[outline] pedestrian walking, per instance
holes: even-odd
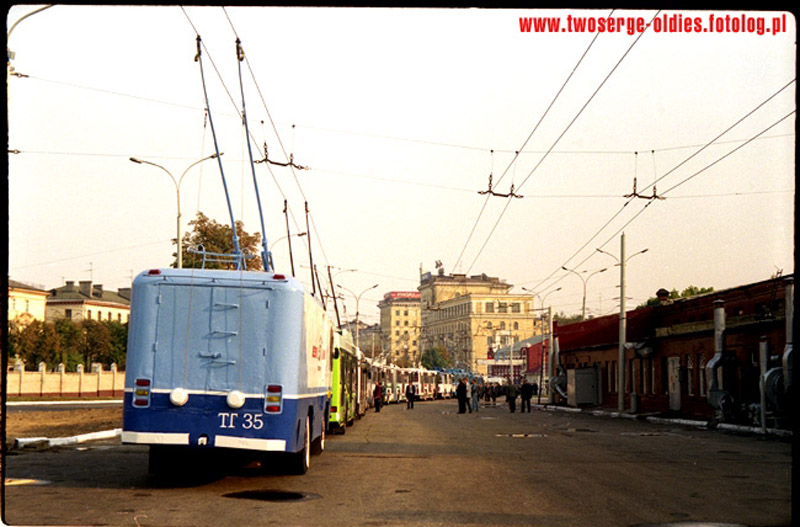
[[[458,413],[461,414],[466,413],[468,396],[467,392],[468,388],[467,386],[466,379],[461,378],[458,385],[456,390],[456,394],[458,402]],[[471,408],[470,411],[471,414]]]
[[[407,402],[407,409],[414,409],[414,403],[416,396],[416,387],[413,383],[409,383],[406,387],[405,393]]]
[[[380,412],[381,407],[383,402],[384,392],[383,387],[381,381],[378,381],[373,391],[373,396],[375,408],[375,412]]]
[[[499,386],[497,383],[493,383],[491,390],[492,407],[496,407],[496,401],[498,394],[499,390]]]
[[[527,407],[527,412],[530,413],[531,411],[531,399],[533,395],[533,385],[526,379],[523,383],[521,390],[521,412],[525,412]]]
[[[506,400],[508,404],[511,413],[515,413],[516,407],[517,389],[515,385],[514,385],[509,378],[509,384],[507,388],[506,395]]]
[[[480,388],[478,384],[476,379],[472,379],[471,392],[471,411],[478,412],[478,404],[480,393]]]

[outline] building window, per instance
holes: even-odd
[[[694,387],[695,373],[694,360],[691,355],[687,355],[686,359],[687,369],[687,396],[694,396]]]
[[[405,316],[408,316],[409,312],[408,310],[405,310],[404,313]]]
[[[508,305],[505,303],[498,303],[498,312],[501,313],[507,313],[508,311]]]
[[[699,395],[704,397],[707,395],[706,390],[706,377],[705,373],[706,363],[705,358],[702,354],[698,354],[697,362],[698,366],[699,374],[699,384],[698,382],[699,390],[698,388]]]
[[[494,304],[491,302],[486,302],[485,305],[486,309],[486,313],[494,313]]]
[[[515,330],[519,330],[519,323],[515,321],[513,324],[513,329]]]
[[[87,319],[91,320],[92,318],[92,312],[91,310],[87,310]]]
[[[65,312],[65,318],[70,319],[72,319],[73,316],[72,309],[66,309]]]
[[[490,321],[488,321],[487,324],[487,329],[492,329],[493,327],[493,323]]]
[[[501,321],[500,324],[500,330],[504,330],[506,329],[506,325],[504,321]]]
[[[610,393],[618,393],[618,380],[617,382],[618,374],[617,361],[611,361],[610,378],[611,376],[610,383]]]
[[[521,312],[519,303],[512,303],[511,308],[512,306],[512,313],[519,313]]]

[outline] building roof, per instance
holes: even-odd
[[[115,291],[105,290],[101,284],[94,284],[87,281],[81,282],[76,286],[74,282],[68,281],[64,286],[49,290],[50,295],[47,302],[85,302],[92,301],[119,304],[125,306],[130,306],[130,298],[123,295],[128,290]]]
[[[38,287],[11,279],[9,277],[8,282],[8,287],[11,289],[15,289],[24,290],[32,292],[36,292],[46,294],[47,291],[39,287]]]

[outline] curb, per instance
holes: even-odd
[[[715,423],[711,421],[690,420],[675,418],[662,418],[658,417],[600,410],[585,410],[578,408],[557,406],[555,405],[534,405],[540,410],[549,411],[563,411],[573,413],[584,413],[596,416],[602,416],[616,418],[623,418],[635,420],[641,420],[658,424],[667,424],[715,430],[745,433],[764,436],[788,437],[789,438],[793,437],[793,432],[788,430],[769,428],[765,431],[758,427],[738,425],[727,423]]]
[[[23,438],[18,438],[14,440],[14,448],[23,448],[30,447],[47,448],[51,447],[64,446],[81,443],[88,441],[104,439],[110,439],[121,436],[121,428],[83,434],[68,437],[50,438],[43,437]]]

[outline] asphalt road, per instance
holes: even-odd
[[[248,525],[357,526],[513,525],[605,527],[726,523],[751,526],[787,526],[791,524],[791,442],[669,425],[557,411],[510,414],[504,407],[484,408],[474,414],[457,415],[455,401],[418,403],[412,412],[395,404],[361,419],[343,435],[328,437],[326,452],[312,458],[310,471],[304,476],[283,475],[279,469],[256,466],[228,467],[225,473],[167,481],[147,477],[147,448],[109,441],[44,451],[16,451],[6,459],[11,485],[6,487],[5,521],[11,525],[230,526]]]

